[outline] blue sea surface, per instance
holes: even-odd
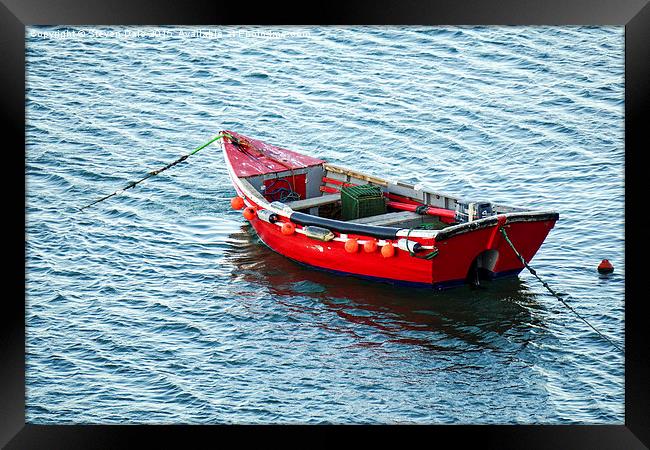
[[[624,357],[555,299],[526,271],[516,278],[440,292],[399,287],[328,274],[300,266],[264,247],[228,201],[234,194],[218,145],[210,146],[172,169],[81,213],[77,209],[172,161],[226,129],[379,176],[424,184],[451,195],[560,212],[560,219],[531,264],[570,305],[619,345],[624,346],[624,27],[413,27],[141,27],[29,27],[27,31],[26,274],[26,415],[28,423],[421,423],[440,424],[563,423],[624,424]],[[613,275],[600,277],[595,268],[604,257],[616,266]]]

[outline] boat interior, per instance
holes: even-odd
[[[342,220],[341,188],[345,186],[355,186],[368,184],[380,187],[386,202],[386,209],[384,213],[350,220],[350,222],[369,225],[402,228],[418,228],[441,229],[455,223],[453,216],[459,199],[432,191],[426,188],[396,181],[394,182],[325,163],[304,168],[253,176],[241,179],[269,202],[283,202],[295,211],[329,219]],[[425,205],[442,210],[442,216],[418,213],[413,210],[420,205]],[[515,210],[515,208],[497,207],[495,213],[503,213]]]

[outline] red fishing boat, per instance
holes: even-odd
[[[481,201],[467,201],[431,190],[425,187],[389,180],[330,164],[323,160],[271,145],[231,131],[223,131],[221,142],[227,168],[237,195],[231,202],[233,208],[241,210],[260,238],[269,248],[299,263],[338,273],[385,281],[442,288],[469,282],[476,283],[483,279],[517,275],[524,267],[534,256],[559,217],[558,212],[530,210],[499,205]]]

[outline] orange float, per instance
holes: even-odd
[[[381,250],[381,253],[383,257],[388,258],[394,256],[395,252],[395,250],[393,244],[389,242],[384,245]]]
[[[230,202],[231,204],[232,209],[237,210],[241,210],[244,206],[244,202],[243,198],[239,197],[233,197]]]
[[[614,270],[614,266],[607,259],[603,259],[601,263],[599,265],[597,269],[599,273],[604,274],[612,273]]]
[[[249,221],[255,218],[256,214],[256,212],[254,208],[252,207],[248,207],[243,210],[243,216]]]
[[[364,251],[369,253],[374,252],[377,250],[377,241],[375,240],[368,240],[363,244]]]
[[[292,235],[295,231],[295,225],[290,222],[286,222],[282,224],[281,229],[281,233],[284,235]]]
[[[345,243],[345,250],[349,253],[355,253],[358,251],[359,245],[357,239],[348,239]]]

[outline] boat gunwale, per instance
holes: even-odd
[[[505,217],[504,225],[522,222],[538,222],[551,221],[556,222],[559,218],[559,213],[555,211],[528,211],[524,212],[514,212],[495,215],[484,218],[447,227],[439,231],[435,241],[440,242],[461,234],[499,225],[499,218]]]

